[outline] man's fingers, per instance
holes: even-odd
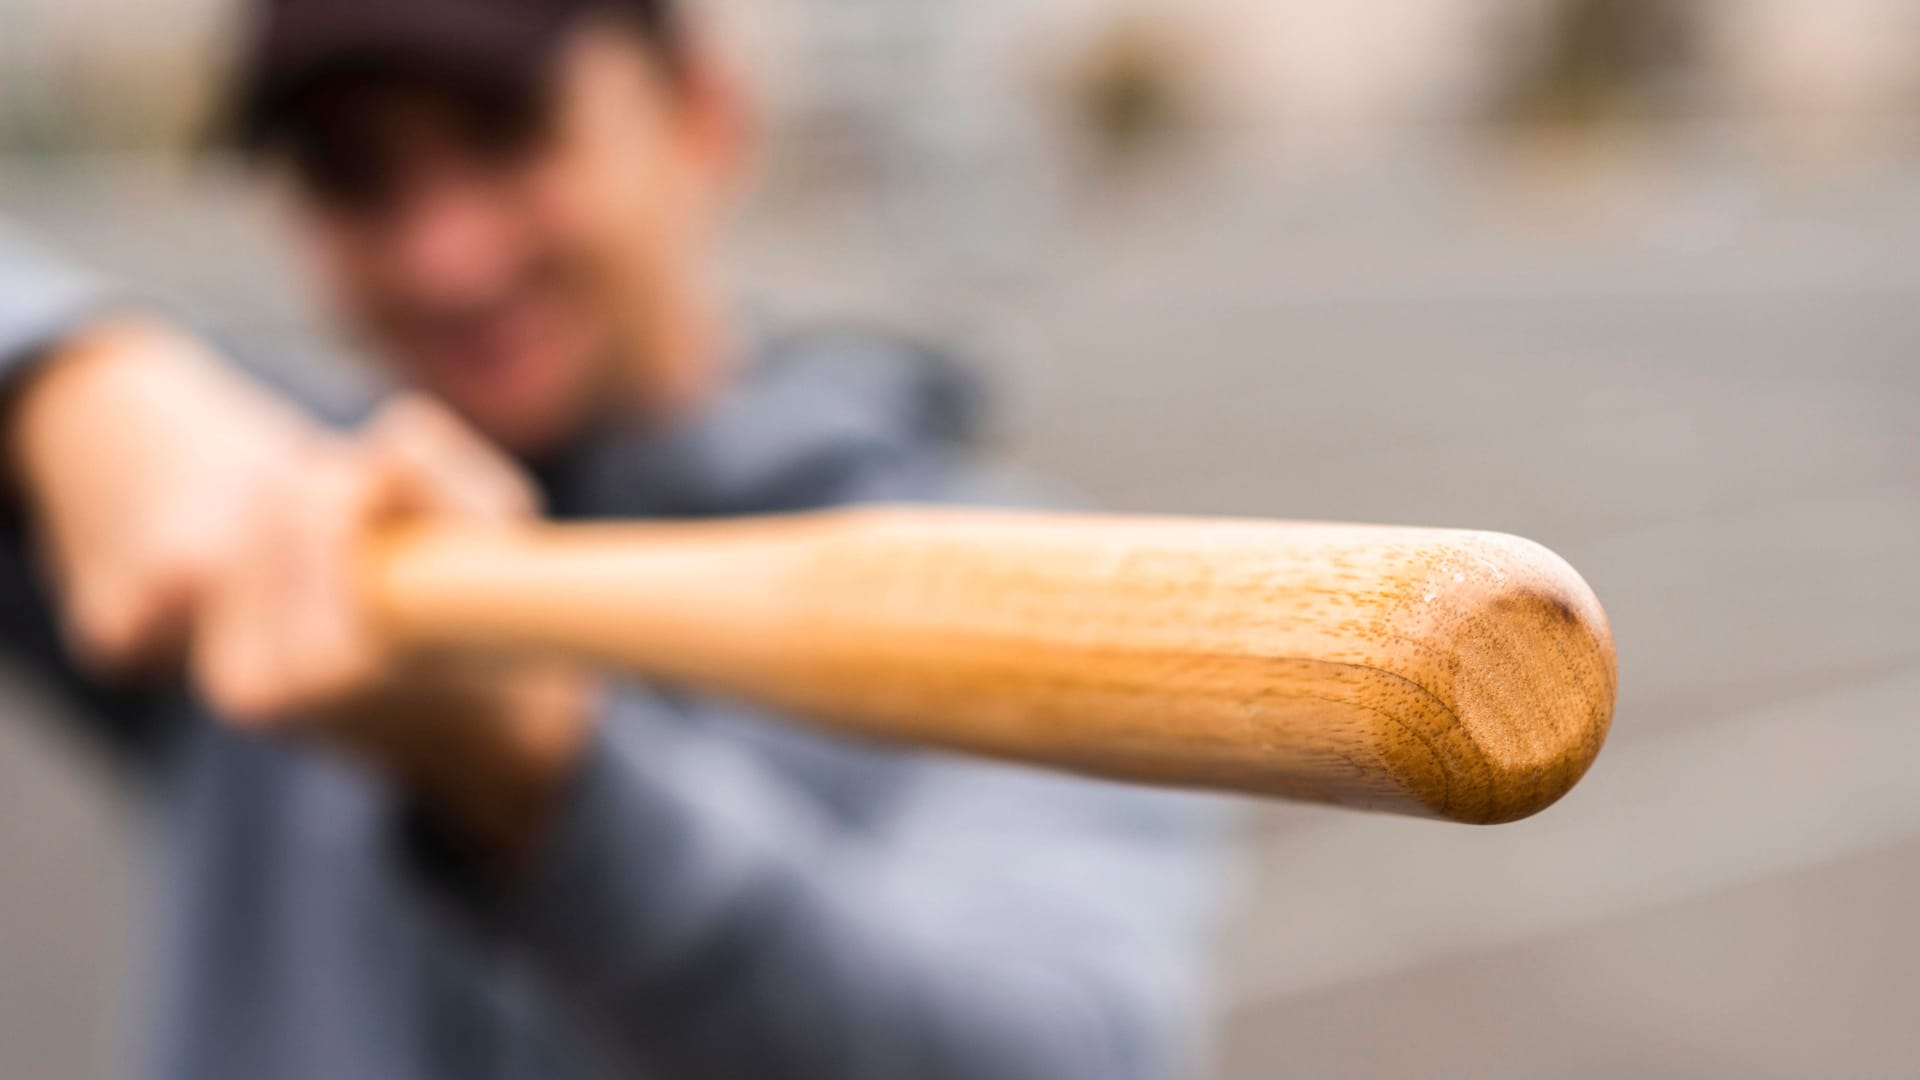
[[[391,476],[398,512],[441,514],[477,520],[504,522],[525,519],[537,511],[537,496],[524,474],[446,408],[420,396],[402,396],[383,408],[366,430],[363,446]]]
[[[316,444],[294,465],[286,477],[258,499],[226,564],[217,568],[194,623],[194,676],[216,709],[248,726],[276,725],[324,712],[371,691],[384,677],[391,657],[359,606],[359,560],[366,531],[397,517],[425,515],[504,523],[531,515],[534,503],[531,487],[515,468],[443,408],[417,399],[402,399],[385,409],[357,439]]]
[[[300,483],[283,489],[261,502],[233,559],[206,602],[196,633],[195,673],[203,691],[223,713],[246,725],[262,725],[285,721],[354,691],[378,673],[381,647],[362,622],[353,588],[359,535],[377,511],[381,494],[378,477],[362,468],[347,451],[339,451],[310,460]]]
[[[277,675],[282,648],[266,620],[273,613],[272,562],[277,556],[273,536],[267,534],[265,507],[258,507],[246,526],[248,533],[235,547],[226,566],[202,596],[195,623],[191,669],[202,694],[221,715],[244,726],[261,726],[271,720],[280,705]]]
[[[367,529],[385,512],[386,479],[360,468],[355,460],[341,459],[322,471],[311,498],[288,514],[283,548],[288,554],[278,583],[285,614],[283,641],[298,651],[283,669],[290,697],[300,702],[321,704],[374,678],[380,670],[384,644],[378,640],[359,606],[358,582],[360,542]]]

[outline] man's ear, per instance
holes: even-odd
[[[681,105],[682,136],[694,160],[708,175],[718,189],[730,186],[742,173],[755,140],[757,126],[743,70],[735,57],[725,50],[706,26],[689,17],[683,17],[679,32],[677,67],[673,75]]]

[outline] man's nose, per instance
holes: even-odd
[[[407,198],[388,238],[395,277],[417,301],[432,303],[461,303],[490,295],[510,269],[513,229],[510,215],[485,185],[460,177],[443,177],[422,185]]]

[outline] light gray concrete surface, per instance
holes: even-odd
[[[1610,610],[1621,653],[1623,691],[1612,742],[1583,787],[1537,820],[1484,831],[1291,807],[1263,809],[1247,840],[1256,880],[1226,955],[1221,1076],[1873,1076],[1911,1073],[1917,936],[1901,917],[1920,889],[1920,791],[1907,772],[1920,747],[1920,563],[1920,258],[1920,161],[1817,172],[1720,154],[1669,152],[1594,159],[1587,170],[1536,172],[1507,158],[1430,155],[1299,169],[1278,156],[1142,175],[1101,189],[1060,186],[1000,218],[972,204],[963,259],[943,260],[943,232],[907,210],[943,204],[764,190],[737,232],[735,281],[784,313],[897,312],[954,330],[989,351],[1010,405],[1003,450],[1118,508],[1475,526],[1521,532],[1554,546],[1585,571]],[[98,780],[18,724],[0,725],[0,782],[0,833],[0,1059],[46,1063],[25,1075],[94,1075],[121,947],[119,831],[83,796]],[[191,174],[97,165],[86,170],[0,167],[0,207],[136,280],[164,285],[239,341],[273,342],[304,321],[249,211]],[[282,347],[290,364],[325,350]]]
[[[9,1079],[112,1076],[122,1045],[119,1019],[125,1000],[129,925],[135,890],[128,840],[130,828],[120,799],[100,767],[71,740],[59,737],[58,718],[45,703],[10,680],[0,698],[0,1076]]]

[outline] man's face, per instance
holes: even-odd
[[[645,406],[659,390],[662,343],[680,340],[673,323],[691,318],[704,288],[702,252],[725,165],[696,87],[667,77],[652,47],[622,29],[595,26],[578,32],[556,63],[544,100],[507,107],[399,85],[362,90],[318,155],[292,154],[298,229],[336,314],[402,379],[438,395],[508,449],[535,454],[565,439],[594,411],[617,399]]]

